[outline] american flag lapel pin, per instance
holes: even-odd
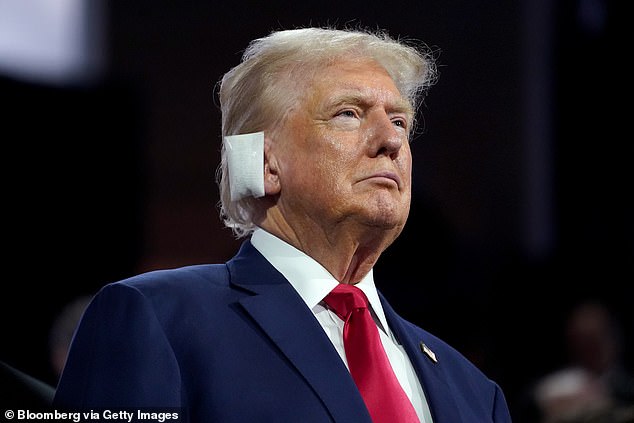
[[[434,363],[437,363],[438,361],[434,352],[422,341],[421,341],[419,345],[422,352],[426,354]]]

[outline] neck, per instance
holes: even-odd
[[[340,222],[326,228],[306,222],[300,225],[292,225],[287,221],[269,214],[259,225],[268,232],[280,238],[302,251],[321,264],[341,283],[356,284],[371,270],[383,252],[394,240],[398,235],[403,227],[386,229],[355,224],[354,222]]]

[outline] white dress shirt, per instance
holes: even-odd
[[[262,229],[258,228],[251,237],[251,241],[254,246],[291,284],[313,313],[347,366],[347,362],[343,342],[343,328],[344,322],[332,311],[324,306],[323,299],[339,282],[319,263],[298,249]],[[397,342],[388,325],[373,279],[373,274],[371,270],[356,286],[362,290],[368,298],[374,318],[379,328],[380,337],[394,371],[400,383],[412,402],[421,423],[432,423],[431,415],[422,388],[409,359],[402,346]]]

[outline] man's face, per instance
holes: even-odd
[[[321,225],[326,230],[333,225],[345,221],[383,229],[394,229],[397,235],[405,223],[409,210],[411,191],[411,154],[408,138],[413,112],[386,71],[373,61],[344,60],[335,63],[318,71],[300,99],[298,107],[291,111],[276,133],[270,149],[277,158],[281,188],[278,204],[289,222]]]

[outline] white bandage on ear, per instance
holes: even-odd
[[[265,195],[264,184],[264,132],[253,133],[227,136],[224,137],[224,143],[227,160],[231,200],[234,201],[250,196],[257,198]]]

